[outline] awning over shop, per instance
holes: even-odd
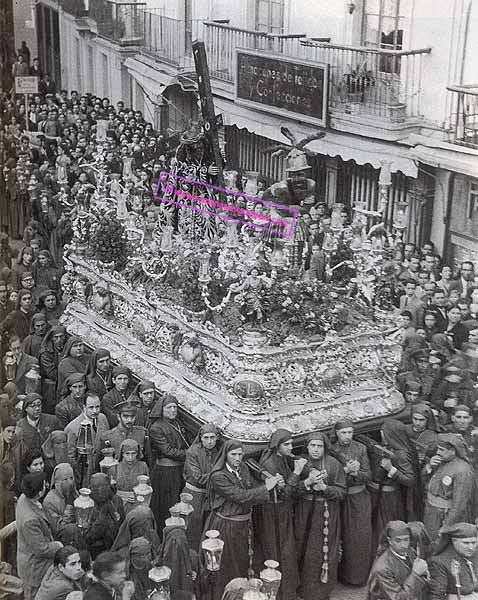
[[[458,146],[456,151],[435,147],[430,147],[420,144],[410,149],[410,156],[414,159],[430,166],[464,174],[473,177],[478,177],[478,154],[472,154],[468,152],[460,152]]]
[[[126,59],[124,64],[130,74],[141,86],[153,94],[160,95],[164,92],[166,88],[172,85],[180,85],[184,91],[190,91],[195,88],[195,83],[194,79],[195,75],[190,76],[180,75],[173,75],[159,68],[159,62],[156,68],[141,59],[141,55]]]
[[[392,172],[401,171],[404,175],[415,178],[417,177],[417,167],[410,155],[408,147],[368,139],[363,137],[329,131],[324,138],[311,142],[307,147],[313,152],[331,157],[340,156],[344,161],[353,160],[358,164],[371,164],[374,168],[381,169],[381,161],[390,161]],[[298,138],[304,137],[314,132],[314,125],[305,125],[289,119],[255,111],[220,97],[214,97],[216,113],[223,113],[225,125],[235,125],[240,129],[244,128],[258,135],[286,144],[288,142],[281,133],[280,128],[285,125],[291,129]]]

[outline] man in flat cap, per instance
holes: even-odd
[[[427,576],[428,572],[427,563],[422,558],[418,558],[415,551],[411,546],[412,533],[408,524],[402,521],[389,521],[382,534],[381,540],[374,563],[371,570],[367,586],[368,594],[368,600],[419,600],[423,591],[427,588]]]
[[[118,416],[118,424],[113,428],[101,434],[99,441],[99,446],[97,456],[98,461],[103,458],[101,451],[105,447],[109,446],[115,449],[115,453],[117,458],[119,457],[120,447],[123,441],[127,439],[133,439],[138,443],[143,456],[148,453],[145,447],[146,433],[146,429],[141,426],[135,425],[136,419],[141,405],[139,399],[132,397],[115,405],[114,409]]]
[[[478,600],[478,557],[477,552],[478,534],[476,525],[470,523],[460,522],[442,529],[438,544],[433,556],[429,561],[430,583],[430,600]]]
[[[452,433],[438,434],[436,454],[430,458],[424,469],[426,478],[428,478],[427,497],[425,502],[424,521],[425,526],[432,540],[437,539],[441,528],[450,526],[458,522],[472,520],[472,504],[475,475],[469,460],[465,444],[461,436]]]

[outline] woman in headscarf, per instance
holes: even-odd
[[[90,354],[86,375],[87,383],[89,391],[96,394],[101,400],[106,393],[111,389],[113,385],[111,379],[112,366],[111,365],[111,356],[109,351],[102,348],[98,348]]]
[[[59,290],[60,277],[59,270],[55,265],[50,252],[47,250],[39,250],[38,257],[35,266],[35,278],[37,290],[42,293],[48,290]]]
[[[55,414],[63,429],[74,419],[80,415],[83,411],[84,404],[83,403],[85,395],[87,391],[86,378],[83,373],[73,373],[66,378],[59,393],[59,401],[56,405],[55,410]]]
[[[68,462],[67,441],[67,432],[58,430],[51,432],[43,444],[41,448],[46,463],[48,467],[52,472],[58,464]]]
[[[12,270],[12,282],[18,290],[20,286],[20,279],[23,272],[32,270],[34,255],[32,248],[29,246],[23,246],[20,251],[18,257],[17,262],[13,265]]]
[[[9,313],[0,325],[0,334],[10,336],[18,336],[21,342],[30,334],[30,325],[33,314],[32,306],[33,302],[33,293],[29,290],[23,289],[18,292],[15,310]]]
[[[48,328],[46,319],[43,313],[36,313],[32,316],[30,333],[23,341],[22,348],[25,353],[38,359],[39,357],[41,345],[46,334]]]
[[[95,503],[92,516],[91,525],[85,533],[85,540],[93,560],[102,552],[110,550],[117,535],[125,516],[123,504],[120,498],[113,493],[109,477],[103,473],[96,473],[91,476],[89,487],[91,491],[91,497]]]
[[[165,520],[169,515],[169,508],[178,502],[179,496],[184,484],[183,477],[183,470],[188,442],[182,425],[178,417],[178,402],[175,396],[165,395],[154,407],[151,413],[151,423],[149,435],[153,463],[152,467],[151,478],[153,489],[152,508],[158,527],[162,527]]]
[[[45,400],[44,407],[45,413],[54,414],[56,402],[56,394],[58,371],[58,366],[66,341],[66,331],[64,327],[57,325],[51,328],[45,336],[42,342],[39,353],[40,373],[42,377],[42,392]]]
[[[88,362],[88,357],[85,353],[83,341],[80,337],[72,336],[67,341],[63,350],[58,367],[57,392],[61,391],[65,379],[70,375],[74,373],[86,373]]]
[[[52,477],[50,489],[43,502],[43,507],[55,539],[59,539],[64,528],[75,523],[75,515],[73,506],[73,502],[77,495],[73,469],[69,463],[61,463],[55,467]]]
[[[130,600],[143,600],[148,597],[151,587],[151,583],[148,576],[149,571],[152,566],[152,547],[150,541],[143,537],[139,537],[132,540],[129,545],[126,569],[128,580],[134,582],[134,593]]]
[[[183,519],[168,518],[163,531],[163,542],[156,562],[161,565],[165,565],[171,569],[171,576],[169,581],[170,587],[172,592],[182,591],[193,592],[194,588],[194,582],[196,573],[197,553],[189,548],[185,522]]]
[[[339,461],[329,455],[329,441],[325,433],[317,432],[307,436],[307,464],[302,473],[301,495],[296,505],[295,518],[295,531],[300,583],[298,594],[305,600],[323,600],[328,599],[337,581],[340,538],[340,501],[344,498],[346,490],[345,474]]]
[[[38,310],[44,314],[51,327],[59,325],[59,319],[65,309],[66,304],[59,301],[58,294],[54,289],[47,289],[40,294],[38,304]]]
[[[371,470],[366,447],[361,443],[353,439],[354,425],[352,421],[345,420],[336,423],[334,427],[335,441],[331,446],[336,458],[340,460],[346,475],[346,495],[342,503],[341,511],[342,535],[342,558],[339,568],[339,579],[344,583],[352,585],[363,585],[367,582],[371,559],[371,541],[372,537],[371,518],[371,497],[366,485],[371,480]]]
[[[137,441],[130,439],[126,439],[121,443],[118,457],[119,463],[117,469],[116,481],[117,493],[124,503],[125,512],[128,513],[134,505],[134,496],[133,489],[138,483],[137,478],[141,475],[145,475],[149,477],[149,469],[145,462],[139,459],[140,453],[140,447]]]
[[[378,546],[380,536],[387,523],[394,520],[406,520],[406,501],[407,489],[415,485],[416,475],[412,460],[411,443],[407,435],[406,425],[394,419],[386,419],[383,424],[381,432],[385,452],[374,446],[370,458],[372,478],[368,485],[372,502],[372,555]]]
[[[452,359],[456,353],[456,350],[453,344],[448,335],[444,333],[437,333],[432,336],[430,344],[431,350],[437,354],[439,358],[441,357],[448,361]]]
[[[250,536],[252,526],[251,517],[251,510],[253,506],[269,502],[269,491],[273,489],[283,477],[268,477],[264,483],[260,484],[252,478],[247,466],[242,462],[243,456],[243,449],[240,442],[233,440],[228,440],[223,445],[212,468],[207,490],[209,504],[211,511],[205,524],[204,531],[213,530],[219,531],[221,539],[225,541],[222,559],[222,565],[217,577],[216,589],[218,594],[222,592],[227,582],[236,577],[246,576],[248,572]]]
[[[269,443],[260,460],[261,467],[272,475],[280,475],[282,480],[272,494],[272,501],[255,507],[254,520],[256,536],[258,565],[262,566],[265,560],[273,559],[279,562],[283,576],[281,587],[281,597],[285,600],[295,600],[298,583],[297,552],[295,542],[293,516],[293,501],[297,493],[301,475],[307,460],[302,458],[294,459],[292,452],[292,434],[284,429],[280,429],[272,434]]]
[[[473,503],[476,483],[476,476],[472,467],[469,462],[465,444],[461,436],[451,433],[439,434],[436,453],[427,463],[424,470],[428,482],[423,523],[433,540],[437,539],[441,527],[448,526],[461,521],[473,521],[476,509]]]
[[[204,424],[200,429],[194,441],[186,451],[186,456],[184,466],[185,491],[192,495],[193,499],[191,503],[194,509],[189,519],[187,532],[190,546],[193,550],[198,550],[208,509],[206,498],[206,487],[212,467],[219,450],[219,432],[216,426],[212,424]]]
[[[126,516],[119,530],[111,548],[112,551],[117,551],[125,555],[132,540],[139,537],[145,537],[151,544],[154,556],[158,554],[160,547],[160,542],[155,522],[154,516],[150,508],[141,504],[134,507]]]

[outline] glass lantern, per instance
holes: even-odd
[[[206,569],[211,572],[216,572],[220,570],[222,555],[224,547],[224,541],[219,538],[219,532],[216,530],[210,530],[205,532],[206,538],[201,544],[201,547],[204,553]]]
[[[101,472],[107,475],[109,478],[112,486],[116,485],[117,472],[118,462],[114,456],[115,452],[114,448],[108,447],[101,450],[104,457],[99,464]]]
[[[80,427],[76,444],[76,448],[79,455],[85,455],[87,456],[92,454],[94,448],[93,437],[93,433],[92,426],[91,422],[85,420],[80,423]]]
[[[76,519],[77,524],[80,530],[88,528],[90,524],[93,510],[94,506],[94,501],[90,497],[91,491],[87,488],[81,488],[79,491],[79,496],[75,499],[73,503]]]
[[[148,577],[152,585],[152,591],[147,597],[152,600],[170,600],[170,589],[169,582],[172,572],[170,568],[166,566],[159,567],[154,567],[148,572]]]
[[[149,484],[149,477],[145,475],[138,475],[137,478],[137,485],[133,489],[134,497],[136,505],[141,504],[148,506],[150,505],[153,489]]]
[[[262,583],[261,579],[249,579],[249,589],[244,592],[243,596],[243,600],[266,600],[267,597],[266,594],[261,591]]]
[[[40,393],[41,383],[41,376],[39,370],[39,365],[33,364],[29,370],[25,375],[25,390],[26,394],[35,393]]]
[[[281,583],[282,573],[278,570],[279,564],[276,560],[267,560],[264,564],[266,568],[260,572],[260,578],[262,582],[262,589],[268,600],[275,600]]]
[[[180,502],[176,505],[179,511],[180,515],[185,521],[187,527],[188,527],[191,514],[194,512],[194,508],[191,503],[193,499],[192,495],[186,492],[180,493]]]
[[[184,519],[180,515],[180,511],[177,504],[169,509],[170,515],[165,521],[165,526],[168,527],[173,526],[177,526],[186,528],[186,523]]]
[[[12,351],[6,352],[3,360],[7,381],[14,381],[15,379],[17,365],[17,361]]]

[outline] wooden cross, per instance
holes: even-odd
[[[215,179],[216,186],[224,187],[223,164],[223,160],[219,143],[218,128],[223,126],[223,122],[222,115],[216,115],[214,106],[206,51],[204,42],[200,41],[194,41],[192,45],[195,67],[198,79],[198,89],[201,107],[201,112],[205,134],[211,146],[215,164],[218,168],[219,172]]]

